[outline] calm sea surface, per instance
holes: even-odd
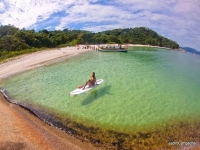
[[[198,120],[200,117],[200,56],[183,53],[170,50],[152,49],[145,50],[145,48],[132,48],[126,53],[98,52],[94,51],[85,53],[55,64],[41,66],[30,71],[22,73],[1,81],[0,87],[5,88],[9,96],[15,101],[37,108],[41,111],[44,110],[54,115],[62,120],[69,118],[86,125],[128,133],[136,131],[161,128],[169,123],[191,120]],[[87,93],[72,97],[69,93],[80,85],[84,84],[93,70],[96,74],[97,79],[104,79],[104,82],[96,88]]]

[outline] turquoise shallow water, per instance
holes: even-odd
[[[200,86],[200,56],[168,50],[152,49],[145,50],[141,49],[131,49],[126,53],[122,53],[96,52],[94,51],[82,54],[55,64],[47,65],[42,66],[30,71],[16,75],[0,82],[0,87],[5,88],[11,98],[22,103],[30,104],[34,107],[38,107],[43,108],[47,111],[54,114],[62,120],[66,118],[70,118],[76,121],[84,124],[122,132],[131,132],[148,129],[154,129],[161,128],[167,124],[173,122],[198,119],[200,115],[200,94],[199,90]],[[104,79],[103,83],[93,90],[87,93],[77,96],[70,97],[69,93],[80,85],[85,83],[93,70],[96,74],[97,79]]]

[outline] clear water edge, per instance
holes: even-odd
[[[6,89],[12,98],[31,105],[44,107],[52,113],[56,114],[64,121],[67,117],[87,125],[91,125],[107,129],[111,129],[116,131],[128,133],[141,130],[163,128],[166,124],[179,121],[196,120],[199,118],[200,112],[199,92],[200,82],[198,78],[200,74],[200,58],[197,56],[193,56],[183,53],[171,51],[151,49],[153,51],[128,51],[128,53],[109,53],[89,52],[69,59],[59,63],[43,66],[8,79],[1,81],[0,85]],[[88,93],[73,97],[69,97],[69,93],[79,85],[85,82],[92,71],[96,72],[97,78],[103,78],[105,82],[92,91]]]

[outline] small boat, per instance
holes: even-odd
[[[127,52],[128,50],[128,48],[121,48],[121,46],[119,47],[99,47],[99,49],[97,50],[104,52]]]

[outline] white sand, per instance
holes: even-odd
[[[64,57],[70,57],[93,49],[77,49],[77,47],[64,47],[66,48],[61,48],[54,50],[46,50],[32,53],[17,57],[11,60],[4,63],[0,64],[0,80],[16,73],[31,69],[39,66],[43,63],[57,58]]]

